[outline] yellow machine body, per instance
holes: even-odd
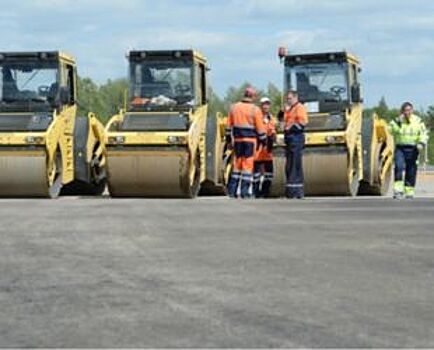
[[[104,165],[103,127],[92,113],[85,117],[88,133],[81,136],[87,150],[78,152],[75,146],[77,112],[76,97],[76,70],[74,58],[62,52],[21,52],[19,53],[0,53],[0,64],[2,68],[2,78],[6,80],[6,73],[16,69],[14,80],[2,81],[2,92],[3,106],[0,111],[0,196],[56,197],[64,186],[73,183],[77,178],[77,164],[85,163],[90,164],[96,152],[100,152],[101,170]],[[27,90],[20,86],[17,70],[22,70],[23,74],[32,73],[30,80],[48,70],[56,76],[52,86],[62,88],[52,88],[56,95],[56,106],[47,102],[48,86],[40,86],[37,91]]]
[[[106,141],[109,191],[112,196],[173,197],[193,197],[197,195],[202,184],[202,191],[207,188],[211,190],[219,188],[215,169],[219,167],[216,155],[212,149],[221,138],[217,136],[216,117],[208,117],[207,83],[206,72],[208,68],[206,60],[200,53],[190,50],[180,51],[134,51],[129,53],[130,67],[130,100],[127,111],[122,110],[116,115],[112,117],[106,126]]]
[[[355,195],[363,172],[361,134],[362,110],[359,104],[344,114],[348,125],[344,130],[334,131],[324,131],[306,132],[305,145],[303,160],[305,191],[306,195]],[[279,132],[274,150],[275,175],[271,191],[272,195],[278,196],[284,195],[286,179],[285,173],[286,157],[285,145],[283,132]],[[309,114],[309,118],[322,118],[327,116],[320,113]]]
[[[306,140],[303,161],[305,191],[306,195],[348,195],[367,194],[382,195],[386,194],[390,181],[393,152],[393,141],[388,132],[386,123],[375,115],[363,117],[363,113],[360,78],[360,64],[357,57],[346,52],[334,52],[313,54],[287,55],[283,58],[285,69],[285,91],[293,89],[298,91],[300,100],[304,103],[308,111],[309,121],[305,131]],[[285,173],[286,157],[283,128],[278,129],[277,139],[274,150],[274,179],[271,191],[272,196],[284,196],[286,179]]]
[[[390,181],[393,152],[393,141],[387,129],[386,123],[375,115],[363,116],[360,76],[361,69],[358,58],[346,52],[333,52],[312,54],[286,55],[283,59],[285,70],[285,91],[293,89],[298,91],[300,100],[308,110],[309,122],[305,130],[305,147],[303,161],[305,195],[352,196],[359,194],[386,195]],[[274,150],[274,179],[271,190],[271,196],[283,196],[285,192],[286,175],[285,177],[286,153],[282,123],[280,123]]]

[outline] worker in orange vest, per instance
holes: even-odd
[[[257,143],[265,146],[267,138],[263,122],[261,110],[253,103],[256,97],[256,91],[251,87],[247,87],[244,92],[244,96],[242,101],[235,103],[231,108],[228,117],[226,131],[225,133],[227,146],[234,150],[234,159],[232,171],[228,186],[228,193],[230,197],[235,198],[238,196],[238,187],[240,187],[240,194],[241,198],[250,198],[252,195],[252,188],[254,164],[254,159]]]
[[[276,136],[275,120],[270,111],[271,103],[270,99],[268,97],[264,97],[260,100],[260,104],[264,123],[266,129],[267,141],[266,145],[258,147],[255,157],[253,186],[255,198],[264,198],[268,197],[273,177],[273,156],[272,151]]]
[[[286,176],[287,180],[286,185],[286,197],[300,199],[304,198],[304,182],[302,158],[305,141],[304,128],[308,122],[308,118],[306,110],[302,103],[298,99],[298,93],[294,90],[290,90],[287,95],[287,102],[284,113],[284,138],[286,145],[286,156],[287,160],[286,167]]]

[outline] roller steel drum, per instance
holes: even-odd
[[[46,161],[46,152],[42,150],[40,151],[24,151],[22,152],[16,151],[12,153],[0,153],[0,196],[15,196],[38,197],[48,197],[50,194],[47,178]]]
[[[174,151],[127,151],[109,150],[107,159],[108,161],[108,180],[110,195],[117,197],[187,197],[191,196],[190,190],[189,169],[189,154],[186,150]]]
[[[357,175],[353,177],[352,172],[349,170],[350,166],[346,149],[331,149],[327,151],[311,149],[306,149],[303,158],[303,163],[305,194],[315,196],[331,195],[342,196],[354,195],[354,187],[358,187],[358,180]],[[286,175],[285,170],[286,164],[285,149],[279,147],[274,152],[274,176],[270,194],[274,197],[285,196],[285,191]]]

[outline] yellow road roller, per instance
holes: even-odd
[[[79,194],[99,194],[105,189],[105,179],[104,127],[92,113],[81,117],[77,116],[77,99],[76,66],[74,58],[62,52],[0,52],[0,196],[51,197],[57,197],[62,191]]]
[[[150,197],[180,197],[191,198],[196,196],[202,187],[201,193],[222,193],[225,187],[221,184],[220,165],[221,161],[222,137],[217,116],[208,116],[207,60],[201,53],[193,50],[141,50],[129,52],[129,95],[126,110],[120,110],[118,114],[111,118],[106,126],[106,138],[108,185],[110,195],[117,197],[131,196]]]
[[[386,195],[390,183],[393,155],[393,140],[387,129],[387,123],[375,115],[363,117],[361,85],[360,73],[361,73],[360,63],[357,57],[347,52],[335,52],[304,54],[288,54],[285,49],[279,49],[279,55],[284,66],[284,92],[293,89],[298,91],[299,98],[308,111],[309,122],[305,129],[306,133],[306,146],[303,160],[306,195],[319,195],[354,196],[358,194]],[[285,192],[285,148],[283,131],[281,127],[278,133],[274,151],[274,179],[271,191],[273,196],[283,196]]]

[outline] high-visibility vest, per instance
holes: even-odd
[[[392,120],[389,124],[389,128],[393,136],[396,145],[416,145],[419,143],[426,144],[428,140],[428,133],[424,123],[421,118],[413,114],[408,118],[403,117],[401,122],[396,120]]]
[[[267,113],[269,114],[263,115],[263,119],[265,127],[266,127],[267,141],[267,145],[259,147],[256,153],[255,158],[256,161],[269,161],[273,160],[273,156],[271,147],[268,147],[271,142],[271,146],[274,141],[276,133],[275,122],[274,118],[271,113]]]
[[[227,123],[226,134],[232,136],[235,140],[246,139],[266,139],[266,131],[263,123],[261,110],[257,106],[250,102],[246,102],[242,101],[234,104],[231,108],[228,116]]]
[[[299,124],[303,126],[305,126],[308,122],[308,116],[305,108],[304,105],[299,102],[295,103],[297,104],[292,105],[289,109],[285,111],[284,118],[285,130],[289,130],[294,124]]]

